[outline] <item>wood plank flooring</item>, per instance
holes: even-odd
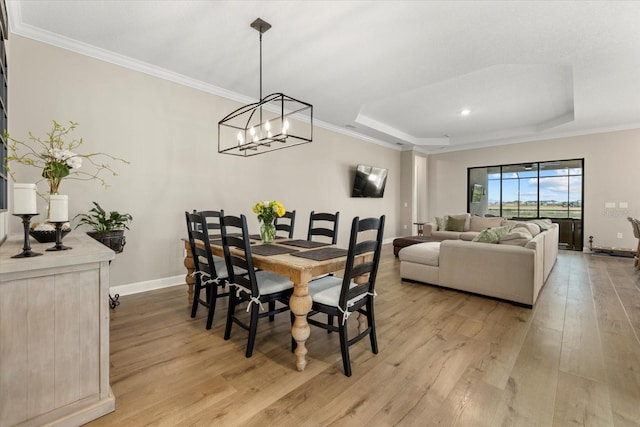
[[[122,303],[111,314],[111,383],[116,399],[116,411],[89,424],[93,426],[133,426],[146,425],[179,426],[362,426],[640,426],[640,274],[630,259],[562,251],[533,311],[483,297],[399,280],[399,261],[393,257],[391,245],[385,245],[378,278],[376,303],[379,355],[373,355],[366,339],[351,347],[353,377],[343,376],[338,336],[312,326],[306,371],[296,372],[290,348],[289,315],[279,315],[273,324],[262,318],[252,359],[244,358],[247,332],[235,326],[230,341],[223,341],[226,300],[219,302],[212,330],[205,331],[205,310],[200,307],[197,318],[191,319],[184,285],[120,298]],[[355,331],[357,320],[349,318],[350,327]]]

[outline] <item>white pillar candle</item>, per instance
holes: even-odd
[[[36,197],[36,184],[14,183],[13,204],[13,213],[18,215],[29,214],[37,214]]]
[[[68,221],[68,195],[50,195],[50,202],[49,221],[54,222],[64,222]]]

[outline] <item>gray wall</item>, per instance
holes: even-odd
[[[116,257],[111,269],[111,286],[150,281],[184,274],[182,237],[186,235],[184,211],[194,209],[222,209],[231,214],[246,213],[251,229],[257,233],[258,223],[250,208],[257,200],[274,199],[281,201],[288,210],[297,210],[296,237],[306,237],[309,211],[341,212],[339,244],[346,245],[352,217],[387,215],[385,239],[399,235],[400,175],[400,152],[316,127],[313,143],[245,159],[217,154],[217,121],[240,106],[236,102],[69,51],[13,35],[10,41],[9,61],[11,65],[9,101],[10,109],[9,131],[15,138],[24,139],[29,131],[41,136],[50,129],[52,119],[62,122],[73,120],[81,123],[75,134],[84,138],[85,144],[78,152],[85,153],[102,151],[131,160],[130,166],[115,165],[119,175],[107,178],[112,187],[104,189],[96,182],[63,181],[60,192],[70,196],[70,216],[87,211],[95,199],[106,209],[131,213],[134,218],[124,252]],[[384,199],[356,199],[350,197],[355,166],[359,163],[388,168],[389,174]],[[14,167],[19,182],[36,182],[41,171],[26,167]],[[10,235],[19,233],[21,223],[11,215],[7,220]],[[44,202],[40,202],[40,211],[44,212]]]

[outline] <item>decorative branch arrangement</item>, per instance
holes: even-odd
[[[53,127],[44,140],[35,136],[29,131],[28,142],[20,141],[13,138],[5,131],[5,138],[8,142],[8,155],[6,159],[6,165],[11,177],[15,181],[14,173],[10,168],[10,162],[15,162],[25,165],[37,167],[42,170],[41,178],[36,184],[46,181],[49,188],[47,193],[37,193],[46,200],[46,194],[59,194],[59,189],[63,179],[74,179],[86,181],[97,180],[107,189],[108,184],[102,176],[106,171],[117,177],[117,174],[108,163],[100,163],[99,159],[105,157],[111,160],[129,164],[129,161],[104,153],[79,154],[74,151],[84,143],[83,139],[72,138],[71,133],[78,127],[78,123],[70,121],[68,128],[53,120]],[[85,159],[91,166],[90,170],[80,170]],[[71,138],[70,142],[65,141]]]

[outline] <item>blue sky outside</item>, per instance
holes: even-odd
[[[546,202],[554,201],[559,202],[576,202],[581,201],[582,180],[581,169],[564,169],[540,170],[540,202]],[[503,174],[503,191],[502,200],[506,203],[513,201],[527,202],[538,202],[538,184],[537,171],[508,172]],[[500,202],[500,173],[488,174],[488,202],[491,204]]]

